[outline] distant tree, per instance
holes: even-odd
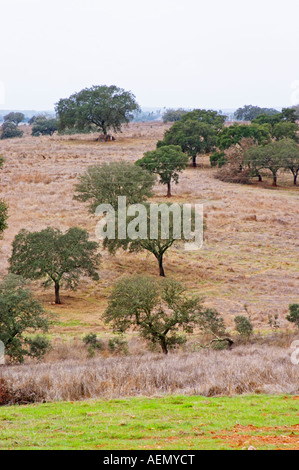
[[[153,151],[146,152],[143,157],[135,163],[137,165],[146,170],[159,176],[160,182],[162,184],[167,185],[167,196],[171,197],[171,183],[173,180],[177,185],[179,178],[179,174],[188,166],[188,157],[182,150],[180,146],[168,145],[170,146],[163,146]]]
[[[2,125],[1,131],[2,130],[0,139],[1,137],[2,141],[4,139],[14,138],[19,137],[19,138],[23,136],[23,134],[24,134],[22,130],[20,130],[16,124],[10,121],[5,121]]]
[[[235,326],[236,330],[240,335],[242,337],[248,340],[251,335],[252,335],[253,331],[253,327],[251,322],[249,318],[241,315],[234,317]]]
[[[46,314],[42,307],[33,297],[32,293],[26,288],[25,281],[18,276],[8,275],[0,284],[0,340],[5,344],[5,353],[10,357],[12,361],[23,362],[25,355],[39,357],[46,351],[48,343],[44,341],[43,345],[37,343],[36,339],[27,337],[28,334],[38,330],[47,331],[49,324]]]
[[[97,272],[97,266],[99,262],[99,256],[97,253],[98,244],[88,240],[88,234],[85,230],[75,227],[70,228],[65,234],[58,230],[49,227],[39,232],[29,232],[25,230],[21,230],[14,240],[13,245],[13,251],[10,260],[10,271],[25,278],[34,280],[41,279],[45,279],[44,286],[46,287],[52,283],[55,285],[55,303],[60,305],[60,285],[65,284],[71,288],[76,288],[78,284],[80,276],[86,275],[95,280],[99,279]]]
[[[133,117],[132,112],[140,109],[133,94],[115,86],[104,86],[94,86],[90,88],[86,88],[76,93],[65,99],[60,99],[55,108],[59,119],[59,129],[63,130],[67,128],[84,128],[88,125],[95,125],[106,137],[108,132],[111,128],[115,131],[121,131],[121,124],[128,123]]]
[[[89,167],[85,173],[79,177],[79,181],[75,186],[75,194],[74,198],[82,202],[89,202],[89,209],[91,213],[94,213],[98,205],[103,204],[110,204],[116,208],[118,203],[118,196],[126,196],[128,204],[140,203],[144,201],[152,195],[152,189],[155,182],[155,176],[147,171],[131,163],[122,161],[123,162],[116,162],[106,163]]]
[[[186,153],[192,160],[194,168],[197,165],[196,160],[198,155],[209,153],[216,150],[216,145],[218,132],[222,129],[226,116],[220,115],[215,111],[197,109],[183,115],[180,121],[175,122],[170,129],[165,132],[164,137],[162,141],[158,141],[157,146],[159,148],[165,145],[179,145],[184,153]]]
[[[289,316],[288,314],[286,318],[289,322],[294,323],[299,329],[299,304],[292,304],[290,305],[289,306]]]
[[[186,337],[177,332],[188,333],[192,333],[195,327],[201,328],[203,320],[206,312],[202,305],[202,300],[197,297],[190,298],[186,296],[184,287],[176,281],[172,280],[164,280],[164,282],[158,282],[151,278],[146,276],[133,276],[131,277],[126,277],[117,282],[110,297],[107,310],[104,314],[105,321],[112,324],[114,331],[124,333],[131,328],[135,329],[140,332],[141,336],[149,341],[153,344],[158,344],[164,354],[168,353],[169,349],[175,346],[186,342]]]
[[[295,123],[297,118],[296,117],[296,110],[293,108],[283,108],[281,112],[273,115],[265,114],[261,114],[251,121],[254,123],[259,124],[270,124],[272,127],[281,122],[288,122]]]
[[[25,120],[25,116],[23,113],[17,112],[10,112],[10,113],[4,116],[4,122],[11,122],[18,126],[18,124],[24,121]]]
[[[275,115],[279,113],[279,111],[273,108],[261,108],[257,106],[247,105],[243,106],[245,107],[238,108],[234,114],[234,118],[237,120],[244,121],[251,121],[260,115],[264,115],[271,116]]]
[[[32,136],[48,135],[53,136],[54,132],[58,130],[58,120],[54,118],[48,118],[44,116],[36,116],[33,122],[32,131]]]
[[[167,109],[163,115],[162,118],[164,123],[170,122],[174,122],[179,121],[182,117],[184,115],[189,112],[181,108],[178,109]]]

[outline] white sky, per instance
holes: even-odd
[[[1,41],[0,56],[0,109],[52,109],[58,100],[91,85],[113,84],[132,91],[141,106],[173,107],[234,108],[247,104],[266,106],[288,106],[299,100],[299,42],[298,34],[299,0],[89,0],[0,0]]]

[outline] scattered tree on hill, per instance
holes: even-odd
[[[55,287],[55,303],[60,305],[60,288],[63,284],[73,289],[77,287],[79,280],[82,275],[86,275],[95,280],[99,279],[97,268],[99,261],[99,256],[97,253],[98,244],[88,240],[88,235],[87,231],[76,227],[71,227],[65,234],[58,230],[49,227],[39,232],[29,232],[25,230],[21,230],[14,240],[13,245],[13,251],[10,260],[10,271],[15,274],[20,275],[27,279],[37,280],[38,279],[45,279],[44,286],[46,287],[53,283]]]
[[[279,113],[279,111],[273,108],[261,108],[257,106],[247,105],[237,109],[234,114],[234,118],[237,120],[244,121],[251,121],[260,115],[265,115],[270,116],[275,115]]]
[[[110,297],[108,305],[104,318],[107,323],[111,323],[115,332],[124,333],[131,328],[135,329],[140,332],[141,336],[154,344],[158,344],[164,354],[168,353],[169,349],[186,342],[186,336],[181,333],[192,333],[195,327],[206,330],[207,320],[211,315],[209,311],[202,306],[202,300],[198,297],[188,298],[184,288],[179,282],[172,280],[166,280],[159,282],[147,276],[133,276],[124,278],[117,282]]]
[[[89,209],[91,213],[94,213],[98,205],[103,204],[110,204],[115,208],[117,208],[119,196],[126,196],[127,200],[127,204],[133,204],[142,202],[152,195],[152,189],[156,179],[154,175],[133,164],[121,161],[123,162],[116,162],[106,163],[89,167],[85,173],[79,177],[79,181],[75,187],[75,194],[74,198],[82,202],[89,202]]]
[[[288,314],[286,318],[289,322],[294,323],[298,328],[299,326],[299,304],[293,304],[289,305],[289,316]]]
[[[293,108],[283,108],[281,112],[273,115],[265,114],[261,114],[254,119],[253,118],[252,123],[261,124],[271,124],[269,125],[274,126],[277,124],[281,122],[288,122],[295,123],[297,119],[296,114],[296,110]]]
[[[172,181],[177,184],[179,179],[179,174],[188,166],[188,157],[182,150],[180,146],[168,145],[170,146],[163,146],[153,151],[146,152],[142,158],[135,163],[137,165],[146,170],[159,176],[160,182],[162,184],[167,185],[167,196],[171,197],[171,183]]]
[[[217,145],[219,149],[223,151],[228,149],[236,145],[240,145],[240,142],[244,139],[252,139],[252,143],[256,145],[263,145],[269,143],[271,140],[271,127],[267,124],[260,125],[256,124],[246,125],[240,125],[236,123],[234,125],[223,128],[219,134],[217,140]]]
[[[121,215],[120,218],[118,213],[112,215],[111,222],[115,228],[115,238],[109,238],[107,237],[103,239],[103,247],[113,254],[119,249],[127,250],[130,252],[139,252],[145,250],[153,254],[158,262],[160,276],[165,277],[163,262],[166,251],[173,246],[175,242],[186,241],[186,239],[192,243],[193,239],[192,230],[194,233],[195,225],[195,214],[194,210],[190,210],[190,233],[184,230],[184,219],[182,215],[182,207],[178,204],[152,204],[144,203],[141,207],[135,208],[133,205],[130,212],[128,209],[126,216]],[[110,224],[108,216],[107,223],[103,228],[105,234]],[[140,223],[146,220],[146,226]],[[154,216],[156,216],[156,223],[153,223]],[[138,212],[138,216],[136,218],[136,212]],[[198,230],[202,229],[199,226]]]
[[[109,129],[120,132],[122,124],[127,123],[133,118],[132,112],[140,109],[133,94],[115,86],[104,86],[94,86],[90,88],[86,88],[77,93],[75,93],[68,98],[64,99],[60,99],[55,108],[59,119],[59,129],[62,130],[69,128],[76,128],[81,129],[86,127],[86,125],[95,125],[98,129],[102,131],[105,137],[107,136]]]
[[[38,330],[47,331],[49,323],[45,312],[42,307],[33,297],[32,293],[26,288],[25,281],[18,276],[12,275],[8,275],[0,284],[0,340],[5,344],[5,353],[10,357],[12,361],[23,362],[25,355],[39,357],[46,352],[49,345],[46,339],[42,342],[36,338],[30,338],[26,337],[26,333],[31,333]]]

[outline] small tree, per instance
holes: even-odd
[[[162,118],[164,123],[170,122],[174,122],[179,121],[182,117],[184,115],[189,111],[187,111],[181,108],[177,109],[167,109],[163,115]]]
[[[25,281],[20,277],[13,275],[8,275],[0,284],[0,340],[5,344],[5,352],[14,361],[19,362],[23,362],[25,355],[40,357],[41,351],[45,352],[47,348],[47,341],[43,341],[43,347],[41,347],[41,341],[37,342],[37,339],[28,338],[28,334],[38,330],[47,331],[49,324],[46,314],[42,307],[33,297],[32,293],[26,288]]]
[[[259,171],[261,169],[268,169],[272,173],[273,177],[273,186],[276,187],[277,185],[277,175],[279,170],[285,166],[284,157],[282,154],[282,148],[284,145],[284,140],[280,141],[276,141],[264,146],[254,147],[249,148],[245,154],[244,159],[245,163],[249,164],[255,169]]]
[[[299,304],[290,304],[289,307],[289,316],[288,314],[286,318],[289,322],[294,323],[299,329]]]
[[[89,202],[89,210],[93,214],[99,204],[110,204],[116,208],[119,196],[126,196],[128,204],[140,203],[144,201],[152,195],[152,188],[155,182],[155,176],[147,171],[140,168],[133,164],[125,162],[112,162],[109,164],[98,165],[89,167],[85,173],[79,177],[79,181],[75,188],[75,194],[74,198],[82,202]]]
[[[59,100],[56,106],[56,110],[59,120],[59,129],[64,130],[68,128],[84,128],[88,125],[95,125],[106,136],[110,128],[120,132],[122,124],[127,123],[133,118],[133,112],[139,110],[139,106],[135,100],[135,96],[131,93],[115,86],[94,86],[90,88],[86,88],[77,93],[75,93],[68,98]]]
[[[240,336],[248,340],[251,335],[252,335],[253,331],[253,327],[251,322],[249,318],[239,315],[241,316],[236,316],[234,319],[236,331],[240,334]]]
[[[179,174],[188,166],[188,156],[182,152],[181,147],[172,145],[167,146],[163,146],[154,151],[150,151],[145,153],[143,158],[137,161],[135,164],[150,172],[158,175],[161,184],[167,185],[167,196],[171,197],[171,182],[174,181],[177,185],[179,178]]]
[[[45,279],[44,286],[46,287],[54,282],[55,290],[55,303],[60,304],[60,288],[63,283],[73,289],[77,287],[80,277],[84,274],[95,280],[99,279],[96,269],[99,261],[99,256],[97,253],[98,244],[88,240],[88,235],[87,231],[76,227],[70,228],[65,234],[58,230],[49,227],[39,232],[30,232],[23,230],[16,236],[13,245],[13,251],[10,260],[10,268],[11,272],[32,280]]]
[[[186,297],[184,287],[179,283],[173,280],[165,280],[159,283],[147,276],[133,276],[131,277],[126,277],[117,282],[110,297],[107,310],[104,315],[105,322],[112,324],[114,331],[121,333],[125,333],[129,328],[137,329],[144,338],[155,344],[159,344],[164,354],[167,354],[170,348],[185,342],[186,338],[179,333],[192,333],[194,328],[200,325],[204,310],[202,306],[202,301],[198,297],[190,298]]]

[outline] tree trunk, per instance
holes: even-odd
[[[59,292],[60,290],[60,286],[58,282],[55,282],[55,304],[61,304],[60,296]]]
[[[193,167],[197,167],[196,158],[196,156],[193,156],[192,159]]]
[[[165,277],[165,274],[163,266],[163,255],[160,255],[158,259],[159,267],[160,276]]]
[[[169,181],[167,184],[167,197],[171,197],[171,184]]]
[[[164,354],[168,354],[168,351],[166,342],[166,338],[164,336],[162,339],[161,337],[160,343],[162,350]]]
[[[294,175],[294,185],[296,185],[297,181],[297,176],[299,175],[295,174]]]
[[[276,173],[273,177],[273,181],[272,185],[273,187],[277,187],[277,178]]]
[[[258,176],[259,182],[263,182],[262,177],[258,172]]]

